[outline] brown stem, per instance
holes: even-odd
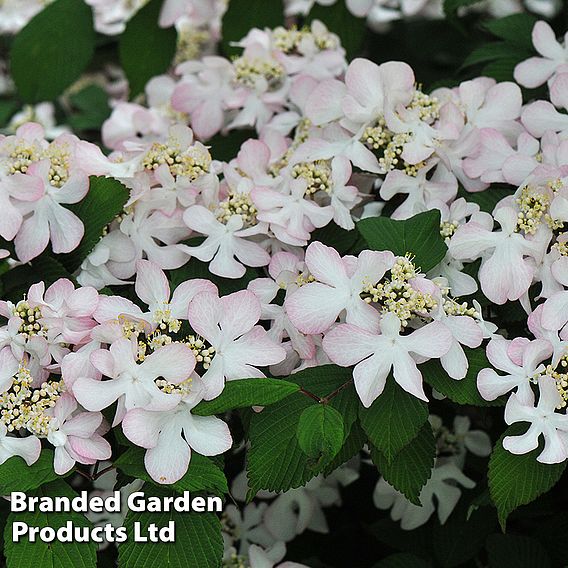
[[[300,388],[299,392],[311,398],[317,402],[320,403],[321,401],[320,397],[319,397],[313,393],[310,392],[302,388]]]
[[[343,390],[349,386],[353,381],[353,379],[350,379],[347,381],[331,393],[324,397],[321,401],[322,404],[326,404]]]

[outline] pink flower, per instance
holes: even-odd
[[[42,316],[43,324],[47,327],[50,341],[57,341],[74,345],[82,343],[90,338],[90,331],[96,324],[93,316],[99,301],[99,295],[93,287],[81,287],[76,289],[73,283],[69,279],[62,278],[53,283],[46,291],[44,282],[32,285],[28,294],[28,300],[31,307],[40,307]]]
[[[259,220],[268,223],[276,238],[285,243],[297,246],[305,246],[310,238],[310,233],[315,229],[327,225],[333,217],[334,213],[332,206],[319,207],[315,202],[305,198],[308,183],[303,179],[297,179],[285,180],[285,184],[280,190],[263,187],[255,187],[251,193],[252,199],[259,209],[257,216]]]
[[[334,249],[316,241],[310,244],[306,251],[306,264],[310,273],[318,282],[309,283],[304,285],[286,299],[285,308],[293,324],[303,333],[314,334],[323,332],[330,328],[340,314],[345,310],[345,321],[371,331],[376,331],[378,327],[379,313],[359,296],[366,286],[376,284],[393,265],[395,258],[391,252],[364,251],[356,258],[351,256],[341,257]]]
[[[89,188],[89,181],[87,176],[82,174],[71,175],[68,181],[60,187],[52,186],[48,178],[51,165],[49,160],[43,160],[30,164],[25,174],[17,173],[12,176],[13,181],[32,194],[40,193],[42,196],[29,207],[29,215],[25,216],[23,223],[15,238],[15,247],[18,258],[23,262],[27,262],[41,254],[51,240],[52,249],[56,253],[66,253],[72,251],[79,245],[84,233],[84,227],[82,222],[74,213],[61,205],[76,203],[85,197]]]
[[[214,293],[204,292],[195,296],[189,306],[189,321],[192,329],[214,348],[215,354],[209,367],[202,377],[204,382],[204,398],[209,401],[219,395],[223,390],[225,381],[253,377],[261,377],[265,375],[255,366],[265,366],[278,363],[284,359],[285,351],[268,337],[267,332],[258,323],[261,313],[261,304],[252,292],[244,290],[220,298]]]
[[[58,400],[52,412],[53,418],[50,425],[53,429],[48,434],[48,441],[55,447],[54,468],[57,475],[63,475],[73,468],[76,462],[84,464],[93,464],[100,460],[110,459],[112,453],[110,445],[99,433],[103,424],[103,415],[99,412],[82,412],[76,413],[77,403],[70,394],[64,393]]]
[[[211,282],[204,279],[194,279],[183,282],[177,287],[171,296],[170,291],[170,286],[166,276],[159,266],[147,260],[139,260],[136,265],[137,271],[135,290],[137,295],[148,307],[150,323],[158,324],[162,322],[166,324],[173,319],[186,320],[190,301],[199,293],[204,292],[216,293],[217,287]]]
[[[232,447],[232,439],[228,426],[221,420],[213,416],[199,416],[191,414],[191,410],[201,399],[203,386],[199,378],[194,378],[191,387],[191,394],[183,398],[174,409],[167,411],[152,411],[141,409],[130,410],[123,419],[122,427],[126,437],[136,444],[147,449],[144,460],[147,471],[156,482],[167,484],[174,483],[184,476],[190,464],[192,450],[204,456],[212,456],[224,453]]]
[[[505,409],[505,421],[509,424],[520,422],[527,422],[531,425],[525,434],[517,436],[506,436],[503,440],[503,447],[514,454],[524,454],[536,449],[539,444],[539,437],[543,435],[545,443],[543,451],[537,456],[537,461],[549,464],[563,462],[568,456],[568,415],[554,412],[561,405],[562,400],[557,388],[555,379],[546,375],[538,378],[539,392],[539,401],[534,407],[534,394],[531,388],[529,395],[525,401],[516,394],[511,394]]]
[[[202,261],[210,262],[209,268],[212,273],[227,278],[241,278],[246,271],[245,266],[266,266],[270,261],[270,256],[261,246],[246,238],[262,232],[262,226],[254,225],[245,229],[243,217],[239,214],[232,214],[226,223],[222,223],[212,212],[200,205],[196,205],[189,208],[184,212],[183,219],[188,227],[206,236],[204,242],[198,246],[178,245],[179,250]]]
[[[502,231],[493,232],[493,218],[485,213],[478,213],[466,224],[458,228],[450,241],[449,252],[457,260],[472,260],[482,257],[479,275],[482,290],[488,299],[498,304],[503,304],[508,300],[513,301],[519,299],[529,288],[533,280],[534,266],[527,257],[539,258],[543,252],[543,243],[535,240],[530,241],[516,231],[517,223],[517,213],[512,207],[500,207],[494,214],[494,218],[501,225]]]
[[[518,353],[510,346],[519,347],[511,342],[501,338],[495,338],[490,341],[486,350],[488,359],[494,367],[506,373],[506,375],[500,375],[490,368],[483,369],[478,373],[477,386],[482,397],[487,400],[493,400],[515,388],[519,400],[525,402],[530,399],[532,391],[530,385],[531,379],[543,371],[546,367],[541,363],[552,355],[552,346],[547,340],[539,339],[526,343]]]
[[[557,73],[568,69],[568,49],[565,41],[563,45],[558,42],[552,29],[549,24],[543,21],[539,21],[535,23],[532,33],[532,39],[534,47],[542,57],[532,57],[518,64],[515,69],[514,74],[515,80],[523,86],[530,88],[534,88],[543,84]]]
[[[95,368],[111,380],[100,381],[85,377],[78,378],[73,385],[73,392],[78,402],[89,411],[100,411],[118,400],[118,404],[113,425],[114,426],[121,421],[128,410],[138,407],[160,410],[166,410],[175,407],[180,399],[178,395],[164,393],[156,384],[156,379],[162,378],[171,383],[177,384],[189,378],[195,366],[195,357],[189,348],[182,344],[173,343],[159,348],[138,365],[136,358],[137,344],[127,339],[120,339],[112,344],[109,351],[101,349],[91,354],[91,361]]]
[[[381,333],[371,332],[350,324],[339,324],[324,336],[323,345],[325,351],[333,362],[344,367],[355,365],[353,376],[356,390],[364,406],[368,408],[383,391],[389,374],[393,368],[394,379],[404,390],[421,399],[427,401],[422,384],[422,376],[416,365],[413,355],[428,359],[441,357],[448,352],[452,343],[452,335],[445,326],[435,321],[405,336],[400,336],[401,322],[395,314],[388,312],[381,317],[380,328]]]

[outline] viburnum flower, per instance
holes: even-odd
[[[342,258],[336,250],[316,241],[310,244],[306,251],[305,261],[309,272],[317,281],[303,285],[285,300],[285,308],[293,324],[303,333],[314,334],[326,331],[345,310],[345,321],[373,331],[378,328],[379,313],[360,297],[365,286],[376,284],[393,265],[396,257],[390,252],[363,251],[358,258],[350,256]]]
[[[233,442],[228,426],[221,420],[213,416],[199,416],[191,414],[191,410],[202,398],[204,387],[199,377],[189,381],[189,391],[173,409],[162,411],[154,411],[137,408],[128,411],[122,423],[124,434],[134,443],[147,449],[144,460],[146,469],[153,479],[159,483],[170,484],[176,482],[184,476],[190,464],[192,449],[203,456],[212,456],[224,453],[231,448]]]
[[[204,292],[216,293],[217,287],[211,281],[203,279],[194,279],[183,282],[177,286],[172,296],[169,283],[165,274],[158,265],[147,260],[139,260],[136,265],[137,271],[135,290],[137,295],[148,307],[150,323],[157,324],[163,323],[167,324],[174,320],[186,320],[190,301],[199,293]]]
[[[250,194],[259,211],[257,215],[258,220],[268,223],[276,238],[285,243],[296,246],[305,246],[310,238],[310,233],[316,228],[320,228],[328,224],[334,216],[334,209],[330,206],[321,206],[305,197],[308,188],[307,181],[302,178],[295,179],[285,180],[283,187],[278,190],[266,187],[255,187]]]
[[[226,380],[231,380],[265,376],[256,366],[267,366],[281,362],[286,356],[285,350],[268,337],[267,333],[260,325],[256,325],[261,315],[261,304],[253,293],[246,289],[220,298],[215,293],[205,292],[196,295],[190,303],[188,317],[191,328],[215,349],[211,364],[202,377],[204,382],[204,399],[211,400],[222,392]]]
[[[419,498],[421,505],[415,505],[381,478],[374,491],[373,498],[375,505],[381,509],[387,509],[392,507],[391,518],[395,521],[401,521],[401,529],[406,530],[412,530],[426,523],[436,509],[434,497],[436,497],[438,517],[441,524],[446,522],[457,504],[461,495],[460,485],[469,489],[475,487],[475,482],[464,475],[454,463],[448,462],[434,468],[430,478],[422,489]]]
[[[388,312],[382,315],[380,322],[380,333],[368,331],[351,324],[341,324],[335,327],[324,336],[323,345],[325,351],[333,362],[344,367],[355,365],[353,376],[356,390],[364,406],[368,408],[383,391],[389,374],[392,368],[394,379],[405,391],[423,400],[427,401],[422,384],[422,376],[412,355],[422,357],[421,361],[431,358],[439,358],[446,354],[452,345],[452,335],[446,326],[436,321],[430,323],[406,336],[400,335],[401,322],[394,313]]]
[[[245,222],[241,214],[232,214],[225,222],[221,222],[212,212],[200,205],[196,205],[186,210],[183,216],[184,221],[188,227],[207,237],[202,244],[195,246],[190,246],[183,244],[178,245],[179,250],[202,261],[210,262],[209,268],[212,273],[227,278],[239,278],[243,276],[246,270],[245,265],[255,267],[267,265],[270,261],[270,256],[261,246],[246,238],[263,232],[262,226],[256,225],[245,227]]]
[[[76,249],[83,236],[85,230],[82,222],[74,213],[61,205],[76,203],[85,197],[89,188],[89,181],[87,176],[81,175],[71,175],[68,181],[59,187],[51,184],[48,176],[51,168],[50,160],[42,160],[29,165],[26,174],[16,173],[12,176],[14,182],[31,194],[39,193],[41,197],[28,206],[29,215],[25,217],[15,239],[16,254],[22,262],[27,262],[41,254],[51,240],[53,252],[58,253],[66,253]]]
[[[520,84],[529,88],[534,88],[543,84],[557,73],[568,70],[568,46],[565,41],[563,45],[558,42],[554,32],[548,23],[544,21],[539,21],[535,23],[532,32],[532,39],[534,47],[542,57],[532,57],[520,63],[515,67],[514,74],[515,80]]]
[[[539,445],[539,436],[544,436],[544,447],[541,453],[535,458],[542,463],[561,463],[568,457],[568,414],[554,412],[562,405],[562,400],[557,388],[555,379],[546,375],[538,378],[539,394],[538,404],[534,405],[534,394],[531,388],[529,395],[522,400],[515,392],[510,396],[505,409],[505,421],[509,424],[520,422],[526,422],[531,424],[525,434],[517,436],[506,436],[503,440],[503,448],[515,454],[524,454],[536,449]]]
[[[539,258],[543,251],[543,243],[537,240],[529,240],[517,231],[517,213],[512,207],[502,206],[495,211],[494,218],[501,225],[502,231],[493,232],[493,219],[488,213],[478,213],[467,223],[457,229],[450,242],[449,249],[451,255],[460,260],[474,260],[482,256],[479,277],[482,289],[487,298],[498,304],[503,304],[508,300],[512,301],[517,300],[527,291],[532,282],[534,271],[534,266],[527,257]]]
[[[52,411],[53,419],[50,424],[50,431],[47,437],[48,441],[55,447],[54,470],[59,475],[63,475],[72,469],[76,462],[84,464],[93,464],[100,460],[110,459],[112,453],[110,445],[100,434],[103,423],[103,415],[99,412],[76,412],[78,404],[69,393],[64,393],[58,400]]]
[[[517,353],[512,350],[512,346],[517,347],[513,342],[500,337],[491,340],[487,346],[487,356],[491,364],[496,368],[508,374],[499,376],[494,369],[488,368],[483,369],[478,373],[477,382],[478,389],[483,398],[491,401],[517,387],[517,397],[525,403],[531,398],[532,392],[529,382],[545,371],[545,366],[541,363],[552,355],[552,345],[544,339],[538,339],[524,343],[521,350]]]
[[[88,286],[76,288],[72,282],[65,278],[60,278],[46,289],[43,282],[31,286],[28,295],[28,301],[31,307],[40,309],[43,323],[47,327],[50,340],[76,345],[84,342],[89,339],[90,331],[96,324],[93,315],[98,305],[99,295],[95,289]]]
[[[125,338],[113,342],[109,351],[102,349],[94,352],[91,356],[91,362],[103,375],[112,379],[99,381],[86,377],[80,377],[73,383],[73,392],[78,402],[89,411],[100,411],[118,400],[118,405],[112,427],[120,423],[128,410],[138,407],[160,410],[166,410],[175,407],[180,399],[179,395],[166,393],[157,386],[156,379],[162,378],[171,383],[177,384],[189,378],[195,366],[195,358],[192,352],[187,346],[174,343],[160,347],[138,365],[136,361],[137,344]]]
[[[24,459],[29,467],[38,460],[41,452],[41,441],[35,436],[30,436],[23,438],[8,436],[8,431],[4,423],[0,421],[0,465],[4,464],[8,459],[14,456],[19,456]]]

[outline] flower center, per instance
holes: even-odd
[[[283,66],[276,61],[270,59],[260,58],[250,58],[245,56],[241,56],[233,61],[233,65],[235,72],[235,82],[249,88],[254,88],[258,80],[262,78],[266,80],[268,84],[269,90],[275,90],[280,86],[285,73]]]
[[[41,323],[42,313],[39,307],[32,308],[26,300],[21,300],[13,310],[13,314],[22,320],[18,333],[27,338],[38,335],[39,336],[47,336],[47,328]]]
[[[307,183],[306,195],[312,195],[319,191],[330,193],[332,189],[331,168],[328,160],[320,160],[313,162],[305,162],[294,165],[292,171],[293,178],[303,178]]]
[[[50,431],[53,418],[46,411],[54,406],[65,389],[63,380],[43,382],[39,388],[32,388],[33,379],[29,371],[24,365],[20,365],[18,372],[14,375],[11,387],[6,391],[0,394],[0,419],[5,425],[9,432],[26,429],[31,433],[39,437],[46,438]]]
[[[219,203],[216,216],[220,223],[227,224],[230,219],[233,215],[240,215],[243,221],[243,227],[255,226],[257,222],[256,218],[257,210],[250,197],[250,193],[241,193],[230,191],[226,199]]]
[[[171,139],[167,144],[155,142],[145,156],[142,163],[146,169],[152,171],[165,164],[169,167],[170,171],[173,176],[182,176],[194,180],[209,172],[211,161],[211,157],[208,151],[204,147],[196,146],[191,146],[184,150]]]

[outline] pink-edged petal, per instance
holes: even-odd
[[[196,363],[194,354],[185,344],[173,343],[161,347],[148,356],[140,366],[140,373],[147,377],[163,377],[168,381],[176,384],[185,380],[190,376],[194,369]]]
[[[136,408],[127,412],[122,422],[122,428],[125,435],[130,441],[139,446],[145,448],[154,448],[158,443],[159,435],[166,418],[166,413],[160,412],[155,412]]]
[[[136,278],[135,289],[137,296],[145,303],[150,306],[164,302],[169,300],[170,296],[170,287],[166,276],[162,269],[154,263],[146,260],[138,260],[136,263],[136,270],[137,274]]]

